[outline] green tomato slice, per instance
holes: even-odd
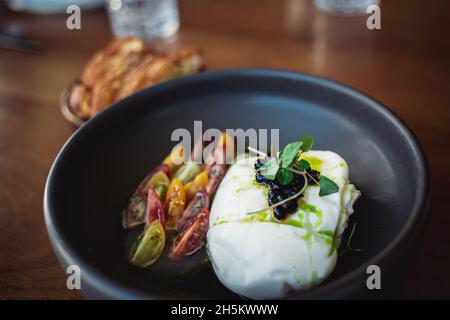
[[[186,184],[195,178],[201,171],[201,166],[197,164],[193,163],[187,163],[189,164],[185,164],[179,168],[175,174],[175,177],[179,179],[184,186]]]
[[[153,188],[161,200],[164,200],[166,195],[167,190],[170,183],[170,181],[168,177],[163,171],[159,171],[151,178],[148,184],[148,186]]]
[[[158,260],[164,248],[165,244],[165,234],[164,229],[159,220],[155,220],[148,226],[136,240],[133,244],[129,258],[129,262],[133,265],[138,267],[145,268],[151,265]]]

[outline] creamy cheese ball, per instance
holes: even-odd
[[[302,158],[308,161],[313,169],[319,171],[338,185],[339,192],[319,197],[319,186],[308,186],[303,196],[298,201],[298,210],[281,222],[274,220],[272,208],[256,214],[248,215],[248,213],[266,208],[269,188],[258,184],[255,180],[254,162],[257,158],[251,158],[246,161],[241,161],[231,167],[222,181],[216,194],[211,208],[210,221],[210,228],[207,234],[207,249],[215,272],[220,281],[233,292],[254,299],[284,298],[291,290],[305,290],[318,285],[333,271],[337,258],[336,250],[333,245],[333,236],[337,232],[336,246],[340,241],[340,237],[346,228],[348,218],[353,212],[353,204],[361,194],[349,181],[349,168],[344,159],[334,152],[326,151],[310,151],[302,154]]]

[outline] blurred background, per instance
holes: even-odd
[[[60,114],[60,93],[79,76],[90,57],[109,42],[114,35],[136,34],[146,39],[152,46],[170,51],[186,46],[199,48],[203,51],[206,70],[247,67],[277,68],[309,73],[333,79],[365,92],[388,106],[404,120],[417,135],[428,157],[433,176],[433,196],[429,221],[410,268],[405,271],[406,279],[400,298],[450,298],[449,255],[450,198],[447,184],[450,177],[450,154],[448,139],[450,135],[450,38],[448,32],[450,2],[445,0],[420,1],[402,0],[391,1],[289,0],[162,0],[132,1],[123,0],[77,1],[12,0],[0,2],[0,298],[81,298],[77,292],[66,290],[66,276],[52,253],[45,229],[42,211],[42,201],[45,182],[51,164],[60,148],[76,128]],[[370,15],[366,13],[367,6],[375,3],[381,7],[381,29],[368,30],[366,23]],[[77,4],[81,9],[81,29],[67,29],[67,20],[71,14],[66,11],[70,4]]]

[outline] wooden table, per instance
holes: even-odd
[[[449,139],[450,135],[450,36],[444,32],[448,29],[449,0],[437,0],[429,2],[404,0],[382,1],[382,30],[368,30],[365,26],[366,17],[335,17],[316,11],[308,0],[194,0],[180,0],[182,27],[177,37],[171,41],[171,46],[190,45],[204,48],[208,69],[247,67],[265,67],[295,70],[324,76],[347,84],[363,91],[383,102],[403,118],[418,136],[427,154],[433,175],[433,197],[429,222],[410,269],[406,270],[408,282],[401,298],[450,298],[450,230],[450,197],[449,193],[450,167]],[[0,50],[0,298],[80,298],[79,293],[65,289],[66,277],[53,255],[44,226],[42,203],[44,185],[50,166],[58,151],[75,129],[60,115],[58,105],[59,93],[80,71],[87,59],[111,38],[106,15],[101,11],[82,14],[82,31],[70,31],[65,28],[66,15],[52,16],[39,16],[12,13],[3,8],[0,11],[0,26],[43,41],[47,47],[46,53],[34,54]]]

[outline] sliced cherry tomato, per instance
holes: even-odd
[[[175,172],[184,162],[184,150],[181,144],[179,144],[174,147],[171,152],[165,159],[162,163],[166,165],[170,168],[171,172]]]
[[[208,173],[207,171],[203,171],[195,177],[192,181],[188,183],[184,186],[186,193],[186,198],[188,203],[192,200],[196,193],[202,188],[206,188],[206,187],[208,183]]]
[[[163,227],[164,228],[166,224],[166,215],[162,204],[157,194],[153,188],[149,188],[148,192],[147,205],[147,215],[146,213],[147,219],[147,224],[149,224],[156,220],[160,221],[160,222]]]
[[[182,184],[178,178],[174,178],[169,186],[166,197],[165,202],[165,206],[167,214],[167,223],[166,227],[169,229],[176,229],[177,226],[182,216],[183,210],[184,212],[186,202],[186,198],[184,188]]]
[[[155,175],[161,171],[168,177],[170,177],[172,172],[169,166],[165,164],[160,164],[151,171],[141,182],[138,187],[137,186],[136,192],[146,192],[150,186],[149,184],[151,180]]]
[[[179,223],[178,228],[179,230],[184,228],[184,225],[187,223],[205,208],[209,208],[210,200],[209,194],[206,192],[207,191],[203,189],[198,192],[197,192],[184,211],[181,219]]]
[[[183,257],[191,255],[200,249],[205,244],[206,238],[206,234],[208,230],[209,216],[209,208],[204,208],[203,210],[187,223],[185,227],[183,228],[175,239],[169,258],[173,260]]]
[[[217,146],[213,151],[210,156],[206,159],[205,164],[203,169],[207,171],[209,171],[211,168],[213,166],[219,162],[220,163],[224,157],[224,153],[225,151],[223,147]]]
[[[168,177],[165,173],[166,172],[162,171],[162,170],[153,175],[148,184],[156,193],[158,195],[159,199],[165,200],[166,193],[169,185],[170,181]]]
[[[230,155],[233,155],[232,151],[234,151],[235,146],[234,141],[226,132],[222,132],[219,138],[216,146],[210,157],[206,161],[206,165],[204,169],[209,171],[212,166],[216,164],[226,164],[226,161]]]
[[[224,164],[215,164],[209,169],[208,176],[208,183],[206,187],[206,191],[207,191],[209,195],[213,196],[215,193],[219,185],[225,174],[226,170],[226,165]]]
[[[195,163],[202,163],[203,159],[202,160],[203,154],[203,149],[205,145],[205,142],[202,135],[199,139],[195,142],[193,150],[192,149],[191,160]]]
[[[155,220],[149,225],[145,229],[133,244],[129,257],[129,262],[134,265],[138,267],[144,268],[149,266],[155,262],[160,256],[164,248],[165,244],[165,233],[163,227],[159,221]]]
[[[126,208],[123,212],[123,227],[126,229],[130,229],[146,222],[146,214],[147,192],[150,186],[149,187],[150,182],[155,175],[162,172],[167,176],[171,175],[170,174],[170,168],[166,165],[163,164],[158,166],[147,175],[141,182],[134,192]]]
[[[131,229],[141,224],[145,223],[145,219],[146,203],[143,196],[140,194],[136,194],[131,197],[128,204],[127,208],[122,212],[123,217],[122,221],[122,225],[124,229]]]
[[[179,179],[184,186],[186,184],[195,178],[201,171],[201,166],[197,164],[193,163],[189,163],[181,166],[176,172],[174,176],[175,177]]]

